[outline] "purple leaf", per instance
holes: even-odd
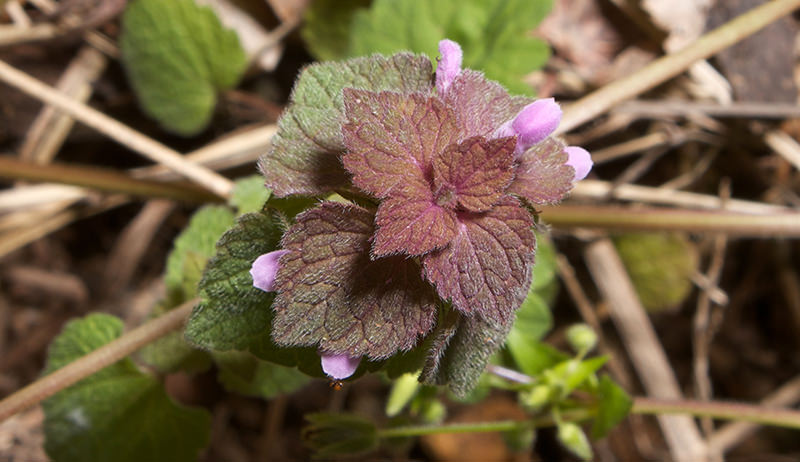
[[[533,205],[541,205],[557,203],[572,189],[575,170],[566,163],[568,158],[567,154],[564,150],[564,144],[554,138],[548,138],[524,152],[518,160],[515,178],[508,190],[508,192],[524,198]]]
[[[388,57],[376,55],[339,62],[328,62],[312,64],[304,69],[293,88],[288,108],[278,123],[278,130],[267,153],[259,159],[259,167],[265,178],[266,185],[278,197],[296,194],[315,195],[325,194],[335,188],[347,186],[349,182],[348,174],[341,167],[340,155],[345,149],[342,139],[341,126],[345,119],[343,112],[342,88],[356,88],[375,91],[390,90],[402,93],[429,92],[433,89],[431,83],[432,67],[428,57],[401,53]]]
[[[451,300],[455,308],[467,315],[479,315],[487,319],[504,322],[510,318],[523,300],[529,287],[535,248],[535,240],[532,217],[519,203],[517,199],[507,196],[486,213],[459,213],[458,234],[446,248],[424,256],[423,261],[426,278],[435,285],[438,293],[442,298]]]
[[[511,97],[500,84],[486,79],[482,73],[465,68],[453,81],[444,97],[445,103],[455,111],[458,125],[458,141],[475,136],[483,136],[491,139],[496,130],[506,122],[512,120],[532,99],[524,97]]]
[[[513,178],[512,164],[515,141],[513,137],[496,139],[488,141],[481,137],[474,137],[457,144],[451,145],[440,155],[433,160],[434,180],[436,203],[453,209],[457,203],[469,211],[480,212],[488,210],[502,197]]]
[[[299,215],[296,222],[283,237],[282,247],[290,252],[281,258],[276,283],[277,294],[272,306],[275,311],[272,336],[279,345],[317,345],[327,354],[344,354],[352,357],[367,356],[373,359],[387,358],[400,350],[408,350],[433,327],[437,312],[435,296],[432,289],[420,276],[420,269],[413,260],[395,256],[372,261],[369,255],[369,238],[374,232],[372,212],[357,206],[326,202]]]
[[[344,89],[344,104],[347,121],[342,130],[348,151],[343,157],[344,166],[353,176],[353,183],[361,189],[383,199],[398,187],[404,187],[410,183],[416,183],[421,187],[431,180],[431,160],[455,140],[455,116],[439,99],[421,94],[405,94],[386,92],[378,93],[360,90]]]
[[[324,354],[320,354],[321,360],[321,366],[324,373],[333,379],[338,380],[344,379],[351,376],[356,370],[361,361],[361,357],[353,357],[346,355],[332,354],[334,355]]]
[[[448,244],[455,237],[456,227],[456,216],[453,211],[439,206],[434,202],[430,189],[427,185],[424,189],[417,188],[404,194],[396,195],[384,200],[379,206],[376,218],[377,229],[373,248],[373,255],[378,257],[398,253],[403,253],[414,256],[424,254]]]

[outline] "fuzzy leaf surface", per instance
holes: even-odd
[[[381,203],[377,211],[376,220],[377,229],[372,252],[376,256],[384,256],[396,253],[404,253],[410,255],[421,255],[445,246],[455,237],[457,221],[455,212],[440,206],[435,203],[430,189],[426,186],[410,193],[405,193],[388,198]]]
[[[268,330],[271,317],[270,304],[274,295],[255,288],[249,271],[253,262],[261,255],[274,250],[278,247],[281,230],[272,216],[261,213],[252,213],[241,216],[234,227],[225,233],[217,244],[217,254],[209,261],[199,285],[200,295],[203,300],[194,310],[186,326],[185,337],[188,341],[202,348],[216,350],[245,349],[254,339]]]
[[[430,189],[429,182],[432,177],[432,160],[456,139],[455,114],[437,98],[423,94],[406,95],[393,92],[372,92],[347,89],[343,92],[347,122],[343,127],[344,143],[348,151],[343,157],[344,166],[353,176],[353,183],[359,188],[383,199],[401,189]]]
[[[196,134],[208,124],[217,101],[217,92],[231,88],[238,82],[247,65],[247,58],[234,31],[224,28],[211,8],[198,6],[193,0],[132,0],[128,5],[122,17],[122,34],[120,38],[121,59],[139,101],[144,111],[159,122],[167,130],[185,136]]]
[[[349,52],[353,56],[377,52],[388,53],[404,50],[424,53],[432,57],[438,56],[436,45],[440,39],[448,38],[460,43],[464,50],[464,66],[484,70],[491,79],[497,80],[516,93],[531,93],[531,88],[523,82],[523,76],[541,67],[549,57],[549,48],[546,43],[529,35],[552,8],[552,0],[505,0],[493,2],[482,0],[406,0],[402,1],[384,0],[375,0],[369,10],[357,11],[352,21]]]
[[[505,122],[514,118],[525,106],[534,100],[519,96],[510,96],[506,90],[496,82],[489,80],[480,72],[469,69],[463,69],[459,75],[454,79],[447,92],[444,99],[448,107],[457,108],[456,113],[460,140],[476,136],[491,138],[495,130]]]
[[[236,180],[229,203],[236,208],[238,215],[246,213],[257,212],[261,211],[267,201],[270,197],[271,191],[264,186],[264,181],[262,175],[253,175]]]
[[[210,417],[205,410],[189,408],[174,403],[167,395],[162,385],[153,377],[138,370],[130,359],[124,359],[57,393],[43,402],[45,414],[45,450],[53,460],[68,462],[118,461],[123,462],[148,460],[195,461],[208,440]],[[123,324],[118,318],[103,314],[93,314],[81,319],[70,321],[49,348],[46,373],[51,372],[118,338],[122,334]]]
[[[259,160],[259,166],[266,179],[266,184],[278,198],[295,194],[322,195],[337,187],[348,185],[348,176],[342,168],[339,157],[345,149],[342,138],[341,127],[345,120],[342,90],[348,88],[376,91],[389,90],[401,93],[430,92],[431,86],[432,65],[427,57],[401,53],[390,57],[377,56],[351,59],[343,62],[318,63],[307,67],[301,74],[292,91],[289,107],[278,123],[278,129],[268,153]]]
[[[512,167],[514,149],[516,142],[513,137],[490,140],[488,141],[481,137],[472,137],[458,144],[452,144],[434,159],[434,185],[437,192],[437,202],[455,208],[456,202],[468,211],[481,212],[489,210],[504,194],[514,175]]]
[[[456,396],[464,398],[475,388],[490,358],[503,344],[505,338],[511,326],[511,320],[502,321],[492,320],[485,320],[478,316],[466,316],[460,315],[454,330],[445,344],[444,349],[434,358],[430,358],[421,376],[426,382],[441,385],[446,383]]]
[[[524,198],[533,205],[543,205],[557,203],[573,188],[574,168],[566,164],[568,156],[564,151],[565,147],[563,143],[552,138],[547,138],[523,153],[518,160],[515,179],[507,191]]]
[[[520,206],[518,201],[511,197],[504,197],[488,212],[476,214],[460,212],[457,235],[446,248],[423,256],[425,277],[436,286],[437,293],[444,299],[451,300],[456,309],[467,315],[476,315],[499,323],[513,319],[513,314],[523,300],[530,285],[535,246],[533,223],[529,213]]]
[[[326,202],[297,216],[296,224],[283,236],[282,247],[290,251],[281,258],[276,281],[277,294],[273,306],[274,310],[273,337],[278,344],[286,346],[317,345],[325,352],[355,356],[368,356],[373,359],[387,358],[397,352],[411,349],[420,337],[433,327],[436,314],[435,297],[431,288],[422,280],[416,263],[400,256],[369,260],[369,239],[373,232],[374,213],[360,207],[333,202]]]

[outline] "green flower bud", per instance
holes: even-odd
[[[541,384],[535,386],[531,389],[520,392],[519,397],[520,404],[527,410],[531,412],[536,412],[542,409],[547,404],[550,402],[552,394],[552,390],[550,386]]]
[[[585,354],[593,349],[597,343],[597,336],[591,327],[585,324],[575,324],[567,330],[566,336],[571,348],[576,352]]]
[[[577,424],[570,422],[563,422],[558,425],[558,431],[557,436],[560,443],[574,454],[583,460],[590,460],[592,457],[592,450],[587,437],[581,428]]]

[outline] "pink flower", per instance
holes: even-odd
[[[569,156],[566,164],[572,166],[575,171],[574,181],[578,181],[586,177],[593,165],[590,154],[583,148],[575,146],[570,146],[565,148],[565,151]]]
[[[447,90],[455,78],[461,72],[461,68],[463,53],[458,43],[446,39],[439,42],[439,51],[441,55],[436,72],[436,87],[441,97]]]
[[[547,138],[556,129],[560,122],[562,114],[560,107],[553,98],[538,99],[524,107],[516,116],[499,127],[495,132],[496,137],[518,136],[515,151],[516,158],[531,147]]]
[[[337,380],[342,380],[352,375],[358,367],[361,359],[360,357],[352,357],[347,355],[335,354],[325,354],[321,353],[321,363],[323,371],[331,378]]]
[[[279,262],[280,257],[288,252],[288,250],[277,250],[260,256],[254,261],[251,267],[250,273],[253,279],[253,285],[262,290],[268,292],[273,291],[275,277],[278,270]]]

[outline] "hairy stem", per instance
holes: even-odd
[[[112,170],[93,167],[63,165],[55,164],[43,165],[20,161],[7,156],[0,156],[0,177],[18,180],[25,180],[39,182],[50,182],[85,187],[105,192],[116,193],[138,196],[163,198],[196,203],[218,202],[225,199],[205,189],[189,183],[171,183],[140,179]]]
[[[569,228],[580,227],[610,229],[632,231],[681,231],[722,233],[732,235],[750,237],[800,237],[800,212],[778,212],[758,215],[721,211],[682,210],[651,208],[629,208],[617,206],[582,206],[562,205],[557,207],[547,207],[542,210],[542,219],[556,227]]]
[[[580,99],[566,108],[557,131],[563,133],[591,120],[605,112],[615,105],[644,92],[683,72],[697,61],[707,58],[749,36],[776,20],[800,7],[800,0],[773,0],[753,9],[704,35],[680,51],[665,56],[652,62],[648,65],[624,78],[615,81]]]
[[[193,308],[197,303],[199,299],[193,299],[158,317],[126,333],[117,339],[57,370],[43,377],[0,401],[0,422],[29,407],[37,404],[43,400],[107,366],[111,365],[150,343],[181,327]]]

